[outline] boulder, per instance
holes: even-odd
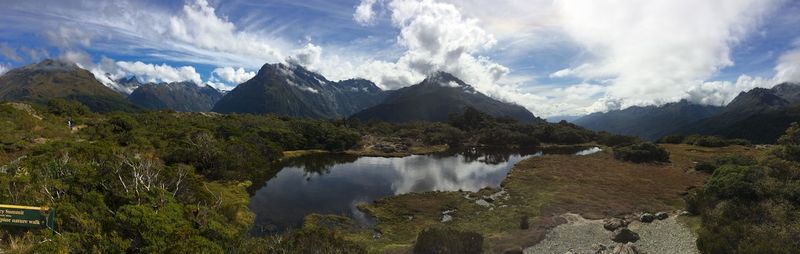
[[[647,213],[645,213],[640,216],[640,221],[645,223],[649,223],[653,221],[655,218],[653,214]]]
[[[627,220],[616,218],[605,219],[603,226],[606,230],[613,231],[619,228],[626,227],[628,224]]]
[[[616,245],[613,249],[612,248],[610,254],[639,254],[641,253],[634,245],[630,244],[623,244],[621,243]]]
[[[667,219],[670,216],[665,212],[659,212],[655,214],[656,219],[661,220]]]
[[[640,236],[636,233],[627,228],[619,228],[613,232],[611,240],[618,243],[624,243],[635,242],[639,240]]]

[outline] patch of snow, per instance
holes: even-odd
[[[448,81],[450,82],[440,82],[440,85],[444,87],[452,87],[457,88],[455,87],[460,87],[460,86],[457,82],[453,81]]]
[[[580,151],[574,154],[577,155],[581,156],[590,155],[601,151],[603,150],[598,147],[592,147],[592,148]]]

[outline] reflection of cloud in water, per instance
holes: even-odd
[[[446,191],[465,190],[474,191],[487,186],[498,186],[512,165],[521,160],[523,156],[515,155],[509,156],[507,161],[498,163],[494,165],[483,163],[483,159],[471,162],[467,160],[461,155],[437,158],[430,156],[417,155],[404,158],[361,158],[355,163],[380,164],[390,164],[390,168],[399,176],[391,180],[394,194],[400,194],[412,192],[435,191]]]
[[[300,226],[304,217],[310,213],[333,214],[351,217],[361,225],[371,225],[371,219],[356,208],[357,204],[372,201],[383,197],[412,192],[437,191],[454,191],[458,190],[475,191],[485,187],[495,187],[499,185],[513,165],[525,158],[543,155],[541,151],[534,153],[520,153],[499,152],[489,153],[482,151],[472,150],[459,153],[448,153],[429,155],[417,155],[399,158],[365,157],[360,158],[340,155],[324,155],[303,157],[289,162],[276,176],[268,181],[251,199],[250,208],[256,215],[255,229],[265,228],[268,230],[256,233],[278,232],[287,228]],[[599,147],[582,151],[576,148],[547,149],[543,154],[588,154],[599,151]]]

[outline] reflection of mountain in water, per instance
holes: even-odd
[[[284,167],[294,167],[303,169],[306,176],[310,177],[313,175],[322,175],[329,174],[334,165],[355,162],[359,158],[357,156],[342,154],[312,154],[296,158],[287,160],[281,165]]]
[[[549,149],[526,151],[514,151],[490,149],[471,149],[427,155],[415,155],[399,158],[369,157],[359,157],[337,154],[322,154],[302,157],[284,162],[282,169],[251,197],[250,209],[256,214],[256,228],[266,228],[267,232],[260,233],[279,232],[288,228],[300,226],[305,216],[312,213],[333,214],[351,217],[360,222],[366,221],[364,214],[356,209],[356,204],[363,202],[370,202],[384,197],[413,192],[438,191],[476,191],[485,187],[498,187],[514,164],[524,159],[545,154],[575,154],[586,147],[561,147]]]

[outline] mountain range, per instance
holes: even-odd
[[[646,106],[642,107],[638,106],[630,107],[623,110],[618,110],[601,113],[593,113],[572,121],[578,125],[596,131],[606,131],[612,133],[638,136],[645,139],[654,140],[666,135],[675,133],[679,131],[681,127],[718,114],[724,110],[724,107],[705,105],[700,105],[691,103],[685,100],[679,102],[671,103],[660,106]]]
[[[352,116],[354,118],[364,120],[377,120],[389,122],[428,121],[447,121],[452,114],[462,112],[467,107],[471,107],[493,116],[513,118],[521,122],[544,122],[544,120],[536,117],[529,111],[521,106],[496,100],[479,92],[472,87],[448,73],[442,72],[436,72],[418,84],[396,90],[388,96],[382,103],[366,109]]]
[[[125,97],[99,82],[89,71],[82,69],[75,64],[61,61],[48,59],[41,62],[10,70],[0,77],[0,101],[19,101],[32,103],[45,104],[51,99],[61,98],[79,101],[94,111],[99,112],[122,111],[134,111],[138,108],[124,99]]]
[[[156,110],[165,109],[169,109],[186,112],[207,112],[211,110],[216,103],[222,98],[223,94],[216,89],[210,86],[199,86],[192,82],[173,82],[169,83],[150,83],[138,85],[137,88],[126,98],[131,102],[143,108]]]
[[[330,81],[320,74],[310,71],[299,65],[279,63],[275,64],[265,64],[253,78],[239,85],[228,93],[214,106],[213,111],[223,113],[253,113],[257,114],[270,113],[287,116],[330,119],[339,118],[345,118],[363,109],[379,103],[383,100],[387,93],[382,90],[370,81],[361,79],[354,79],[337,82]]]
[[[684,101],[657,106],[635,107],[601,113],[594,113],[575,120],[575,124],[597,131],[606,131],[617,134],[634,135],[647,139],[653,140],[668,134],[694,134],[715,135],[731,138],[741,138],[750,140],[757,143],[772,143],[784,132],[791,122],[800,121],[800,83],[781,83],[770,89],[762,88],[756,88],[739,94],[727,105],[723,107],[695,104]]]
[[[479,92],[473,87],[447,73],[437,71],[418,84],[396,90],[385,91],[366,79],[351,79],[340,81],[330,81],[323,76],[296,64],[265,64],[254,77],[225,94],[213,88],[189,82],[155,83],[143,83],[135,76],[122,78],[107,86],[98,81],[92,74],[74,64],[55,60],[46,60],[39,63],[11,70],[0,78],[0,100],[33,102],[43,104],[54,97],[78,100],[90,107],[93,111],[104,112],[121,110],[130,111],[144,109],[156,110],[169,109],[178,111],[263,114],[268,113],[284,116],[331,119],[354,118],[365,120],[377,120],[395,122],[426,121],[447,121],[450,115],[461,112],[468,106],[494,116],[512,118],[522,122],[545,122],[523,107],[494,99]]]

